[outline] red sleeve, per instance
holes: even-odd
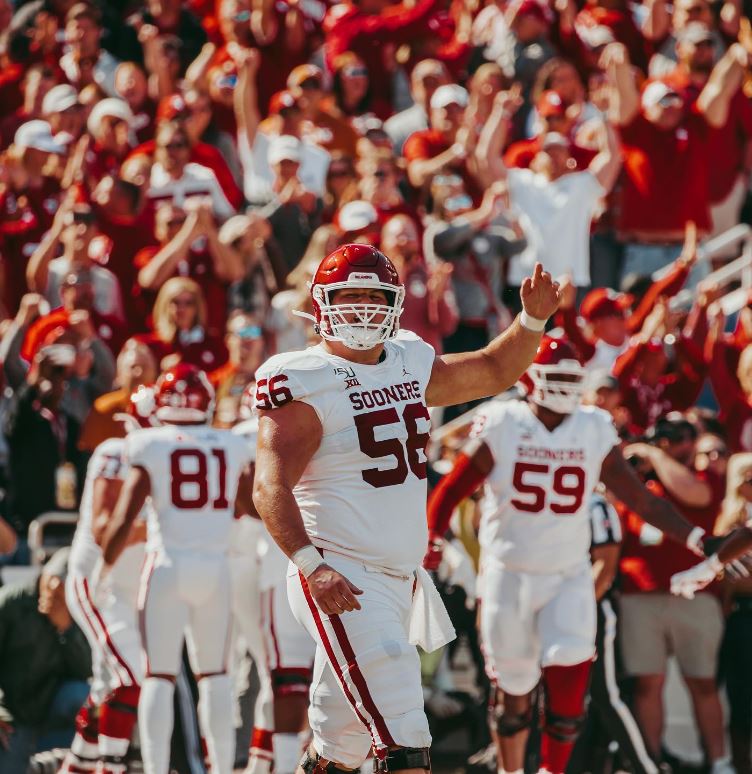
[[[616,360],[613,367],[613,373],[623,388],[627,387],[639,361],[640,356],[645,346],[643,342],[638,341],[630,345]]]
[[[366,17],[362,21],[359,33],[354,36],[354,40],[361,36],[373,37],[374,35],[385,34],[389,35],[389,41],[384,40],[380,42],[410,43],[415,36],[421,33],[428,33],[427,19],[432,15],[439,5],[439,0],[421,0],[414,7],[409,8],[401,4],[387,8],[382,14]]]
[[[159,248],[155,247],[146,247],[137,252],[133,260],[133,264],[136,269],[139,270],[145,267],[155,256],[159,252]]]
[[[443,478],[430,494],[427,511],[429,534],[433,536],[443,536],[447,529],[453,512],[460,503],[477,489],[486,477],[474,464],[471,458],[460,452],[451,471]]]
[[[243,201],[243,196],[233,177],[225,159],[215,147],[205,143],[201,143],[193,147],[192,157],[197,163],[204,164],[213,170],[226,197],[235,210],[239,209]]]
[[[730,372],[726,357],[727,344],[721,336],[715,343],[713,347],[709,371],[711,384],[717,400],[722,415],[728,415],[741,402],[746,403],[746,399],[735,375]]]
[[[689,269],[684,265],[677,262],[670,272],[652,284],[643,297],[635,310],[630,316],[627,322],[629,333],[635,333],[640,330],[646,318],[659,298],[663,296],[668,297],[674,296],[683,286],[689,274]]]
[[[418,131],[409,136],[403,147],[403,155],[408,162],[414,160],[431,158],[430,153],[430,148],[429,143],[426,137],[426,133],[422,131]]]
[[[574,308],[570,308],[562,310],[558,318],[568,340],[574,347],[583,363],[590,361],[595,354],[596,349],[594,344],[586,338],[578,322],[577,315]]]
[[[527,140],[520,140],[509,146],[503,157],[504,164],[508,168],[528,168],[536,154],[536,145]]]

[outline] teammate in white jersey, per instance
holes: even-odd
[[[599,481],[629,508],[674,539],[702,554],[703,530],[688,523],[670,503],[649,493],[624,459],[610,415],[597,408],[580,406],[584,372],[570,344],[545,337],[527,374],[529,401],[487,402],[478,410],[468,444],[430,497],[428,518],[431,541],[424,565],[435,567],[440,557],[442,538],[454,508],[485,481],[480,531],[482,579],[480,629],[488,671],[498,688],[497,719],[501,771],[521,773],[532,710],[531,693],[543,675],[546,700],[546,719],[541,742],[541,771],[563,774],[584,717],[584,703],[595,643],[596,609],[589,555],[591,538],[588,498]]]
[[[347,244],[325,258],[317,269],[311,287],[316,329],[324,341],[304,351],[273,356],[257,373],[256,405],[260,419],[253,501],[274,539],[294,564],[287,584],[293,611],[317,642],[309,717],[314,742],[300,764],[305,773],[359,768],[372,746],[379,770],[416,772],[430,769],[428,724],[423,709],[419,659],[408,632],[413,597],[436,600],[438,595],[424,572],[417,573],[426,544],[426,445],[429,429],[428,405],[456,404],[494,394],[513,384],[533,359],[546,319],[558,306],[558,287],[538,265],[533,278],[527,278],[520,291],[525,312],[504,333],[479,352],[438,356],[430,346],[412,334],[397,334],[404,288],[390,260],[370,245]],[[446,616],[439,598],[435,614]]]
[[[128,470],[123,458],[124,438],[113,438],[105,441],[96,448],[89,462],[80,509],[80,514],[72,546],[66,588],[66,600],[72,615],[88,639],[92,652],[93,679],[90,697],[77,716],[77,731],[63,768],[64,772],[91,771],[99,760],[97,769],[100,774],[118,774],[125,771],[125,759],[135,723],[140,686],[143,676],[136,601],[139,575],[144,555],[145,523],[139,519],[132,525],[128,546],[118,559],[106,581],[95,589],[94,571],[102,555],[99,542]],[[128,415],[123,416],[127,430],[151,425],[153,397],[150,388],[142,387],[130,397]]]
[[[230,578],[228,551],[239,480],[253,456],[243,439],[225,430],[209,427],[215,394],[204,373],[187,364],[179,364],[161,374],[156,386],[156,416],[164,427],[134,432],[126,440],[125,456],[131,468],[102,543],[105,562],[111,566],[123,550],[131,523],[149,498],[147,529],[148,552],[141,580],[138,603],[146,671],[138,707],[142,756],[146,774],[167,774],[169,767],[169,743],[172,730],[174,681],[179,671],[184,638],[199,687],[199,720],[207,745],[211,769],[216,774],[231,773],[234,753],[231,686],[227,671],[231,617]]]
[[[260,685],[254,711],[254,726],[250,742],[247,774],[268,774],[272,767],[276,774],[292,774],[301,755],[299,732],[304,728],[315,648],[315,643],[293,616],[286,592],[286,573],[288,561],[277,545],[271,540],[250,499],[239,494],[238,499],[252,511],[235,520],[231,553],[231,563],[233,586],[233,613],[255,663]],[[255,392],[255,382],[246,387],[241,398],[240,413],[243,420],[232,428],[233,433],[245,439],[255,458],[259,419],[251,414]],[[252,485],[252,472],[244,483]]]

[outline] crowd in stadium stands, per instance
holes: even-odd
[[[89,455],[101,441],[124,432],[118,420],[132,392],[178,360],[205,369],[217,393],[215,424],[229,428],[239,420],[240,394],[267,356],[315,344],[312,329],[294,310],[311,311],[307,283],[321,259],[340,244],[360,241],[377,245],[392,259],[407,290],[401,326],[414,331],[443,353],[480,348],[507,325],[520,308],[519,286],[537,260],[563,284],[563,301],[553,326],[572,343],[587,370],[587,401],[609,410],[638,472],[696,524],[721,533],[749,518],[752,499],[752,295],[725,316],[719,299],[739,285],[707,275],[739,255],[734,245],[705,259],[701,244],[751,216],[752,29],[745,0],[407,0],[183,0],[0,0],[0,470],[2,474],[0,565],[29,565],[28,526],[43,513],[76,509]],[[699,737],[709,762],[722,757],[726,736],[737,773],[752,773],[752,580],[728,579],[692,600],[670,598],[667,580],[696,561],[630,513],[621,513],[623,544],[600,565],[599,595],[619,588],[621,650],[635,716],[650,755],[661,758],[667,656],[675,654],[693,704]],[[43,574],[38,589],[0,589],[0,755],[12,736],[28,738],[27,755],[44,742],[49,718],[71,701],[71,682],[86,676],[89,664],[69,618],[53,600],[59,569]],[[468,706],[427,687],[428,707],[445,730]],[[17,648],[29,649],[31,637],[46,657],[28,663],[34,679],[20,684]],[[460,425],[435,454],[434,483],[459,444]],[[474,504],[471,500],[454,532],[473,550]],[[586,756],[608,748],[608,730],[581,760],[577,771],[598,771]],[[469,409],[461,405],[444,411],[445,422]],[[730,709],[725,721],[720,704],[724,685]]]

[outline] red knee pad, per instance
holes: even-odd
[[[271,673],[272,688],[275,698],[297,695],[303,695],[307,696],[312,677],[312,673],[311,669],[302,667],[272,669]]]
[[[121,686],[113,691],[107,696],[100,709],[99,732],[104,736],[121,739],[130,739],[137,719],[137,711],[140,692],[140,686]]]
[[[268,752],[269,754],[273,754],[273,738],[274,732],[270,730],[254,727],[251,738],[249,749],[251,750]]]

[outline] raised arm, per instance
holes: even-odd
[[[746,69],[749,63],[749,55],[744,47],[740,44],[733,44],[714,67],[708,80],[697,100],[697,108],[704,116],[708,124],[716,129],[725,125],[728,119],[729,109],[733,97],[740,87],[742,83]]]
[[[249,148],[252,149],[260,120],[258,104],[258,94],[256,86],[256,80],[260,59],[260,53],[255,49],[246,50],[236,46],[231,50],[238,67],[238,81],[234,94],[234,112],[239,133],[245,133]]]
[[[631,123],[638,114],[640,109],[640,97],[626,47],[621,43],[611,43],[605,48],[600,61],[601,67],[606,70],[612,90],[610,109],[610,118],[618,126],[625,126]]]
[[[622,161],[619,141],[615,131],[608,121],[604,121],[600,130],[600,151],[593,159],[588,167],[606,193],[610,192],[614,185],[621,169]]]
[[[220,240],[215,220],[210,207],[203,205],[199,208],[199,220],[203,225],[214,270],[218,278],[224,282],[229,283],[237,282],[243,278],[245,273],[242,259],[239,253],[234,250],[228,245],[223,244]]]
[[[299,507],[292,492],[321,441],[323,428],[314,409],[306,403],[294,401],[272,411],[260,411],[256,464],[253,489],[253,503],[272,537],[285,554],[297,564],[313,597],[324,613],[331,615],[361,608],[355,596],[361,592],[344,577],[325,564],[306,533]]]
[[[560,298],[559,286],[540,264],[536,264],[533,276],[525,279],[520,292],[524,311],[503,333],[482,349],[472,352],[444,355],[436,358],[426,392],[427,405],[452,405],[495,395],[511,387],[529,367],[535,355],[543,333],[545,322],[557,309]]]
[[[158,290],[166,280],[172,277],[178,264],[187,258],[191,243],[198,234],[198,213],[194,211],[189,213],[178,231],[172,239],[157,252],[139,272],[137,278],[138,284],[143,288],[149,290]]]
[[[507,169],[503,161],[503,151],[507,141],[511,119],[522,102],[519,91],[512,90],[496,94],[492,109],[481,131],[475,153],[480,178],[483,185],[489,185],[495,181],[506,178]]]

